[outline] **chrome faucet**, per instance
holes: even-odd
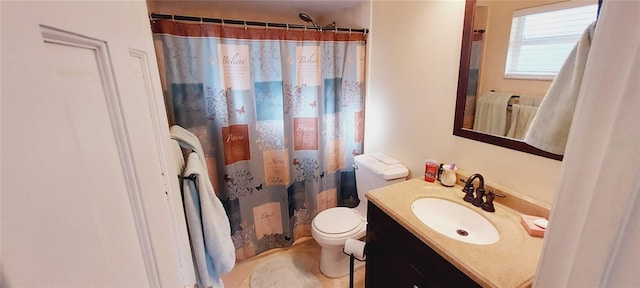
[[[495,212],[493,201],[496,195],[491,191],[486,194],[484,187],[484,179],[482,175],[478,174],[473,174],[467,180],[464,187],[461,191],[465,192],[464,201],[469,202],[473,205],[477,207],[481,207],[484,211],[491,212]],[[474,195],[474,187],[473,183],[475,179],[479,179],[479,184],[477,188],[475,188],[475,198]],[[486,197],[486,203],[483,198],[483,197]]]

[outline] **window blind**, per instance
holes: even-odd
[[[597,19],[597,4],[587,5],[581,1],[569,1],[555,4],[541,6],[514,11],[513,15],[505,74],[505,78],[542,79],[553,79],[570,52],[582,35],[587,26]]]

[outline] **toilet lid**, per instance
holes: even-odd
[[[360,217],[350,209],[345,207],[337,207],[328,209],[318,214],[313,221],[313,226],[321,232],[329,234],[339,234],[348,232],[357,228],[362,221]]]

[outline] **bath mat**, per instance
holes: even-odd
[[[276,255],[257,265],[252,272],[250,278],[250,287],[255,288],[278,287],[302,287],[309,288],[322,287],[322,285],[313,273],[302,263],[297,263],[296,258],[289,255]]]

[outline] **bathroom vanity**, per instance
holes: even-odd
[[[504,203],[495,202],[495,213],[486,212],[463,201],[462,186],[447,187],[417,179],[407,181],[370,191],[366,195],[369,201],[367,236],[367,255],[365,283],[366,287],[526,287],[531,286],[536,269],[543,242],[542,238],[530,236],[520,223],[520,213],[548,217],[548,208],[527,201],[513,195],[508,195]],[[412,211],[411,205],[415,200],[428,197],[444,199],[462,205],[468,206],[493,224],[498,231],[500,238],[496,243],[487,245],[470,244],[446,236],[432,229],[419,220]],[[485,187],[499,193],[505,192],[494,187]],[[504,204],[513,204],[511,208]]]
[[[423,242],[404,228],[376,206],[369,201],[368,215],[367,246],[366,287],[480,287],[477,283],[463,273]]]

